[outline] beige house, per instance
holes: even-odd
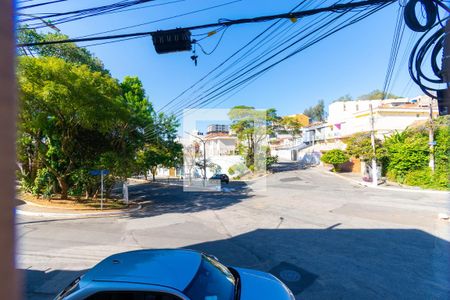
[[[206,145],[206,153],[208,157],[215,156],[234,155],[236,151],[237,137],[224,132],[218,132],[214,133],[210,133],[205,136]]]

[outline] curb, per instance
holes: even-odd
[[[353,183],[363,186],[375,189],[377,189],[395,191],[405,192],[420,193],[442,194],[449,194],[449,191],[427,190],[422,189],[418,190],[402,188],[387,187],[381,186],[373,186],[372,184],[352,179],[340,174],[334,172],[330,172],[322,170],[319,171],[327,174],[331,174]]]
[[[264,175],[256,178],[244,180],[240,179],[242,180],[233,180],[235,181],[250,182],[256,181],[260,179],[262,179],[274,173],[268,173]]]
[[[133,212],[140,210],[142,207],[141,203],[136,205],[139,205],[135,208],[129,209],[125,211],[111,212],[107,212],[85,213],[58,213],[38,212],[34,212],[23,210],[17,209],[16,207],[15,212],[18,215],[28,216],[43,217],[104,217],[124,215]]]

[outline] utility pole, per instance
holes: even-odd
[[[434,137],[434,130],[433,125],[434,127],[433,120],[433,100],[431,97],[429,107],[429,143],[430,151],[429,166],[432,172],[434,173],[435,168],[434,153],[434,144],[435,146]]]
[[[14,15],[13,11],[16,1],[6,0],[0,2],[0,51],[1,55],[0,64],[0,175],[0,268],[0,294],[2,299],[18,300],[20,292],[19,289],[19,278],[15,263],[16,259],[15,254],[15,241],[16,239],[14,226],[15,222],[14,212],[15,208],[15,185],[16,157],[15,153],[16,135],[16,115],[17,99],[15,75],[15,54]]]
[[[372,182],[374,186],[377,186],[378,184],[377,161],[376,163],[376,153],[375,136],[374,121],[373,108],[371,103],[370,106],[370,114],[371,134],[371,141],[373,153],[372,164]]]
[[[103,210],[103,198],[104,182],[104,172],[103,174],[104,170],[102,168],[100,172],[101,172],[101,210]]]

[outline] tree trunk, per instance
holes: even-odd
[[[153,183],[154,182],[157,180],[155,179],[157,168],[156,167],[152,167],[151,170]]]
[[[69,188],[65,177],[57,177],[58,183],[60,187],[61,191],[61,199],[64,200],[68,199],[68,188]]]

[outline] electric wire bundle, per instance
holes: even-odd
[[[446,88],[441,86],[445,83],[443,76],[442,67],[438,63],[438,57],[442,50],[445,36],[445,31],[443,21],[449,18],[442,19],[441,21],[437,5],[439,5],[438,1],[428,0],[410,0],[405,7],[404,12],[404,17],[406,25],[412,30],[416,32],[423,32],[423,34],[418,40],[411,52],[408,67],[411,78],[421,89],[425,94],[433,98],[437,98]],[[420,16],[417,15],[416,6],[418,3],[422,6],[426,21],[423,25],[419,20]],[[426,72],[424,69],[424,61],[429,57],[430,61],[431,71]]]

